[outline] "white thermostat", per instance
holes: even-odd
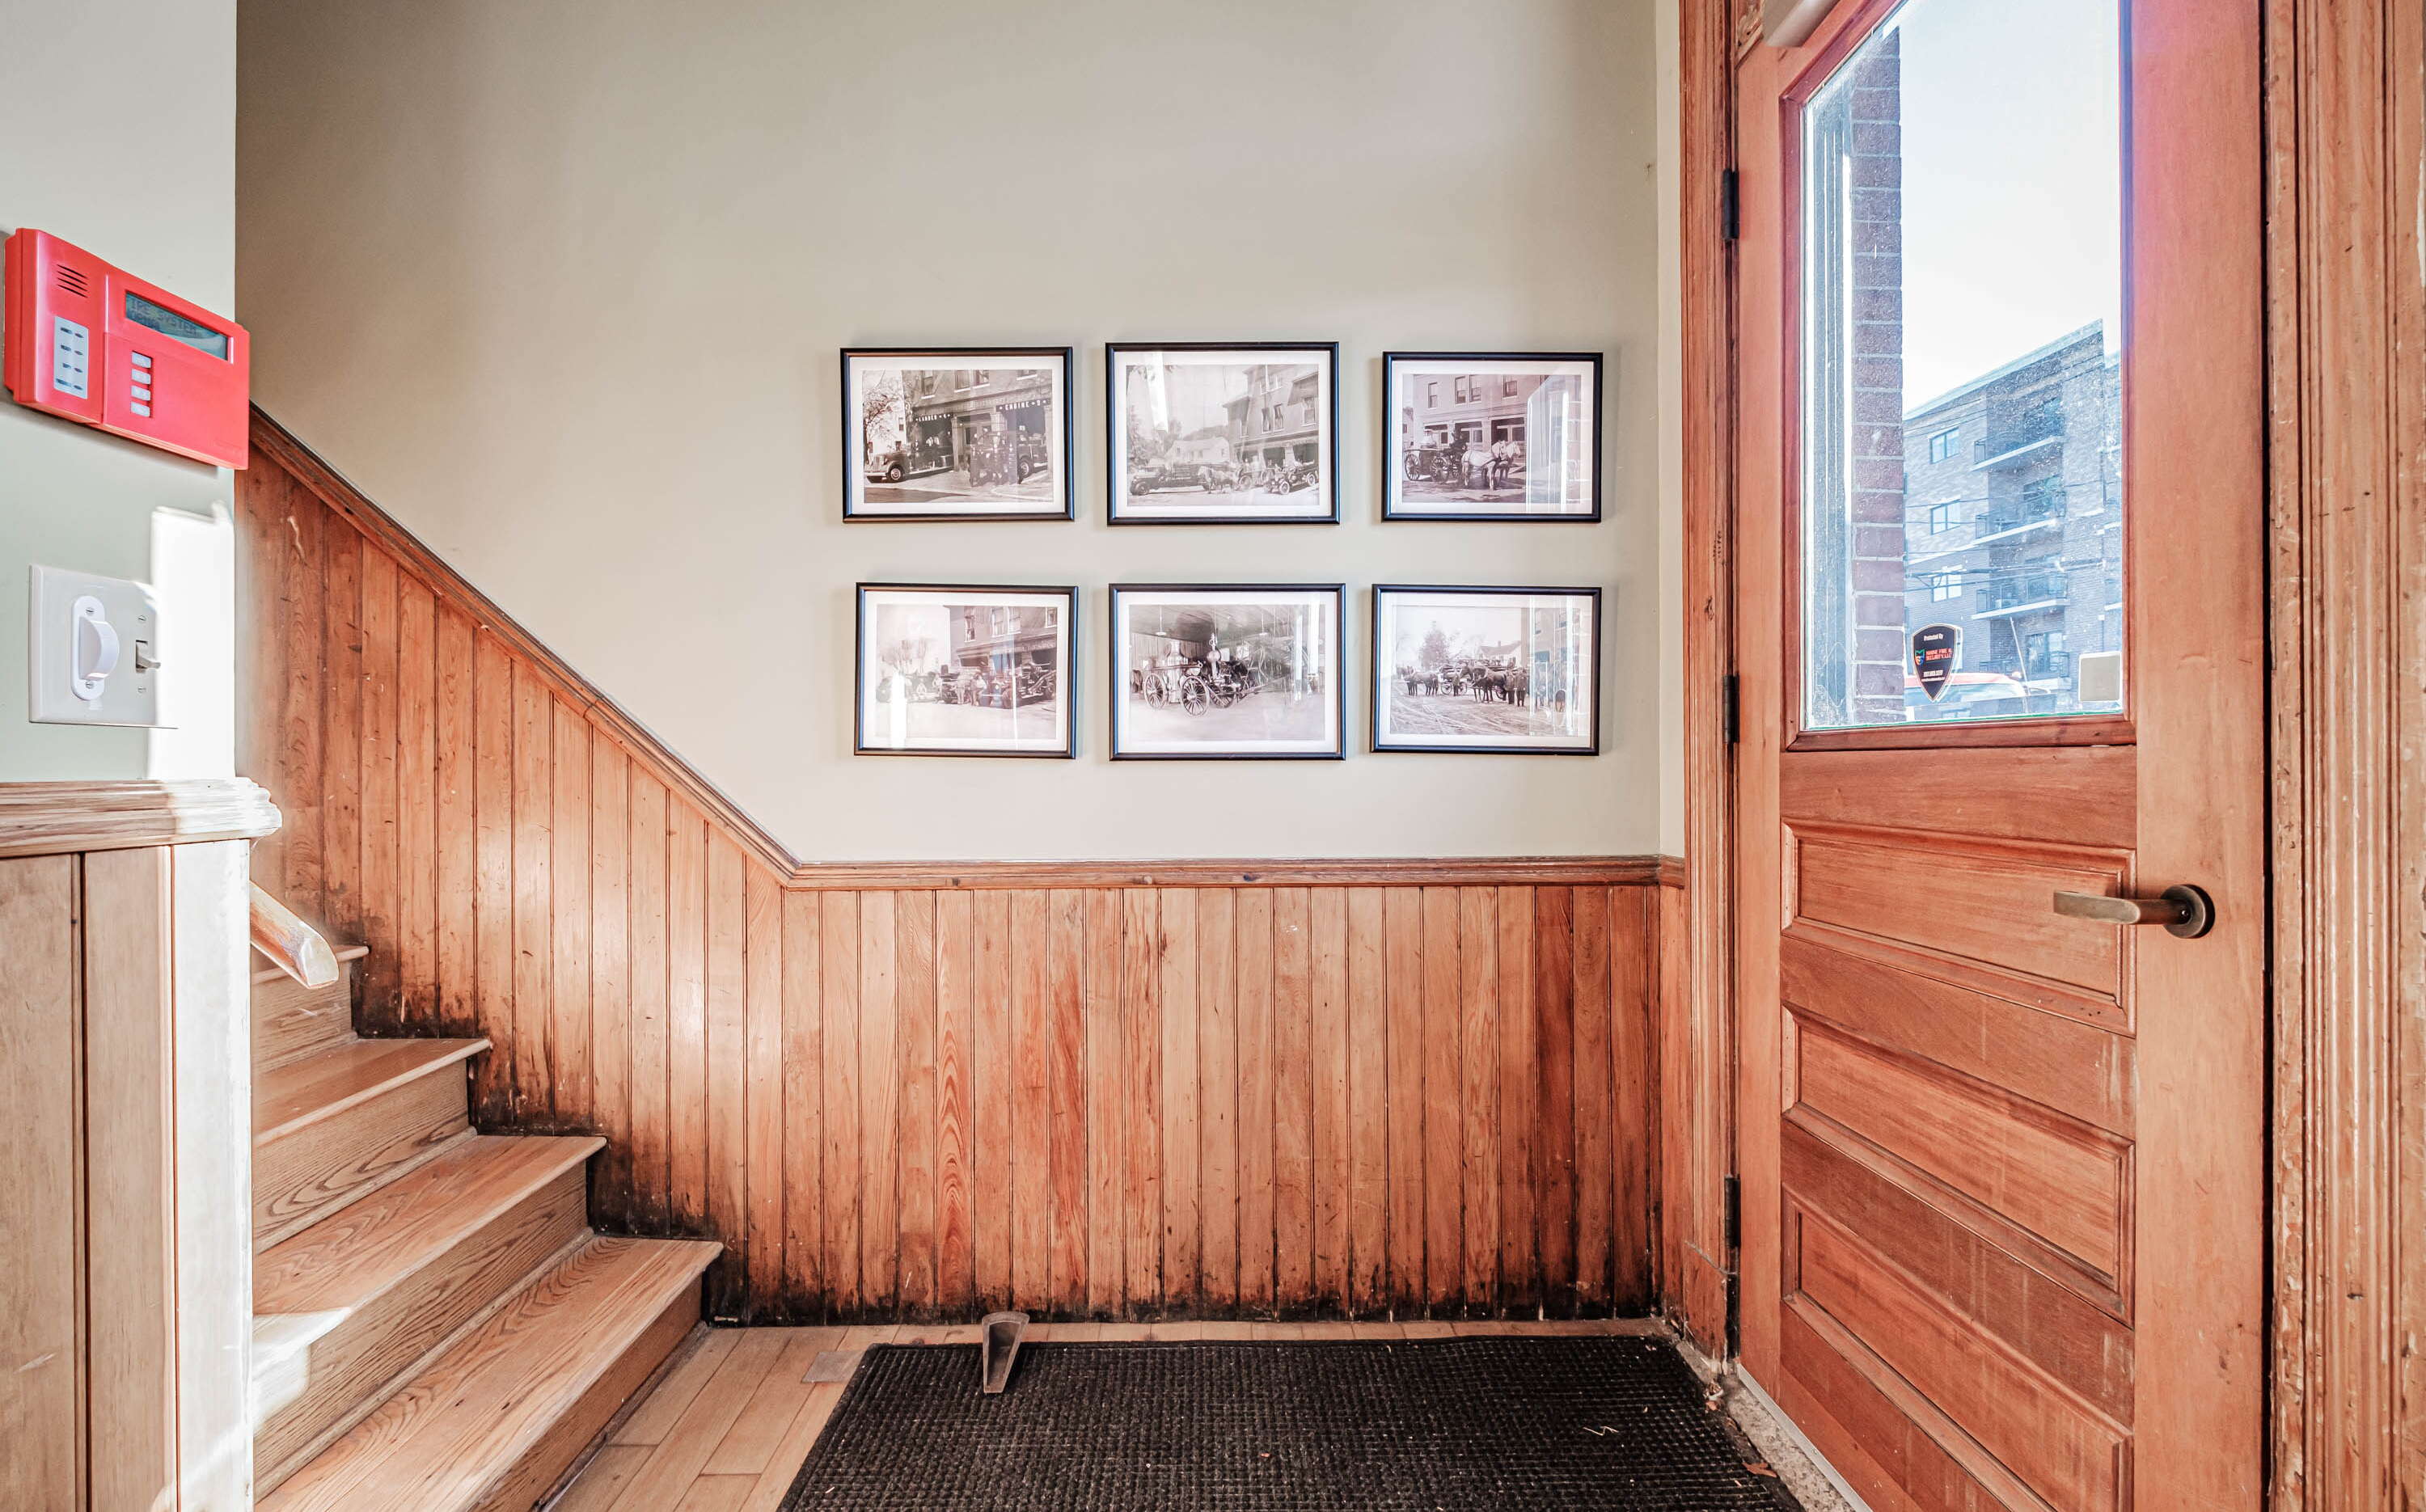
[[[39,566],[31,568],[29,646],[29,717],[33,722],[158,727],[158,686],[163,662],[159,609],[151,589],[144,584]]]

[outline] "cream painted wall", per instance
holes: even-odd
[[[240,274],[263,404],[803,856],[819,859],[1637,853],[1660,845],[1663,590],[1658,559],[1655,0],[1090,0],[655,4],[632,0],[246,0],[240,107]],[[1187,579],[1599,584],[1610,592],[1600,759],[1365,754],[1367,593],[1350,599],[1351,758],[1343,764],[1108,764],[1104,584]],[[1121,528],[1103,525],[1103,342],[1142,339],[1328,339],[1342,342],[1346,523],[1334,529]],[[836,349],[852,345],[1052,343],[1077,346],[1077,523],[841,525]],[[896,579],[1081,585],[1082,758],[1070,764],[854,758],[849,749],[851,584]],[[1375,471],[1379,356],[1391,349],[1601,349],[1608,354],[1607,522],[1597,526],[1380,525]]]
[[[233,695],[231,475],[0,400],[0,780],[222,776],[232,770]],[[0,236],[26,225],[52,232],[216,311],[232,312],[235,300],[235,0],[0,0]],[[163,732],[34,724],[27,720],[28,566],[36,563],[153,583],[162,603],[163,716],[178,728]]]

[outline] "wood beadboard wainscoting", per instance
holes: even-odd
[[[1647,1311],[1653,1295],[1659,864],[1652,860],[805,866],[269,421],[256,420],[254,465],[239,478],[239,597],[248,670],[240,766],[281,802],[287,826],[256,850],[255,880],[340,938],[366,943],[360,1018],[365,1034],[490,1036],[498,1047],[476,1070],[476,1121],[490,1131],[592,1131],[607,1137],[592,1212],[637,1233],[712,1235],[729,1247],[711,1291],[719,1314],[753,1320],[959,1317],[1005,1302],[1064,1317],[1314,1313],[1564,1316]]]
[[[249,1066],[245,990],[248,843],[279,822],[264,792],[250,781],[201,780],[0,783],[0,1508],[51,1511],[178,1507],[189,1512],[237,1512],[252,1506]]]

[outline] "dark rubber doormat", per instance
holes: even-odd
[[[1773,1478],[1750,1472],[1690,1371],[1663,1340],[1623,1336],[1331,1343],[1030,1343],[1022,1350],[1008,1391],[980,1396],[976,1346],[872,1347],[793,1484],[783,1509],[849,1508],[856,1512],[1110,1512],[1114,1509],[1340,1512],[1602,1508],[1639,1512],[1769,1512],[1794,1505]]]

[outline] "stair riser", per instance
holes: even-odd
[[[256,1149],[254,1160],[254,1231],[256,1251],[268,1247],[350,1203],[468,1130],[467,1080],[460,1066],[444,1067]]]
[[[352,1032],[352,962],[343,964],[337,981],[325,988],[308,989],[283,975],[270,981],[255,983],[251,989],[252,1063],[256,1074],[299,1059],[344,1041]]]
[[[473,1512],[526,1512],[562,1478],[566,1470],[700,1322],[700,1299],[696,1286],[675,1298],[618,1359],[487,1494],[476,1504]]]
[[[300,1395],[277,1408],[256,1434],[257,1489],[265,1492],[281,1482],[330,1439],[390,1396],[439,1344],[585,1231],[586,1196],[583,1167],[576,1166],[559,1174],[310,1347],[307,1359],[279,1375],[299,1381]]]

